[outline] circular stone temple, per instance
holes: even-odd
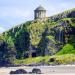
[[[34,12],[34,19],[38,19],[41,20],[46,18],[46,12],[45,8],[40,5],[40,6],[35,9]]]

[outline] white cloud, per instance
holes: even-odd
[[[0,27],[0,33],[4,32],[6,30],[2,27]]]
[[[21,23],[24,22],[30,18],[33,12],[33,11],[26,9],[26,10],[23,8],[16,8],[12,7],[11,9],[11,7],[7,8],[8,7],[2,7],[2,9],[0,13],[0,15],[1,27],[2,25],[7,29],[11,28],[11,27]],[[0,8],[1,10],[1,6]],[[0,32],[1,32],[1,31],[0,30]]]
[[[71,9],[75,7],[75,4],[71,2],[63,2],[59,3],[58,4],[56,3],[55,5],[51,4],[46,5],[46,9],[48,10],[47,15],[49,16],[63,12],[63,11]]]
[[[0,16],[3,17],[12,17],[16,18],[21,17],[27,17],[31,15],[31,14],[30,10],[27,10],[19,8],[13,8],[15,7],[11,8],[12,7],[8,8],[7,7],[5,8],[6,7],[2,8],[1,13],[0,11]]]
[[[69,9],[70,8],[74,8],[75,6],[75,1],[74,3],[72,2],[64,2],[60,4],[62,5],[61,6],[64,8],[68,8]]]

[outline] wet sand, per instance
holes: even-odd
[[[33,66],[35,67],[28,66],[27,68],[27,66],[13,67],[6,67],[8,68],[4,67],[0,68],[0,75],[10,75],[10,71],[14,71],[18,69],[23,69],[27,71],[27,72],[31,72],[33,68],[37,68],[40,69],[43,74],[40,75],[75,75],[75,65],[60,65],[58,66]],[[30,75],[28,74],[23,74],[26,75]],[[31,75],[35,75],[37,74],[33,74]],[[22,73],[21,75],[23,75]],[[37,75],[39,75],[38,73]],[[20,75],[20,74],[19,73],[19,75]]]

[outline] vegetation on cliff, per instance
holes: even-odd
[[[39,62],[47,59],[48,61],[48,58],[44,59],[42,59],[43,57],[41,56],[49,56],[49,57],[53,55],[55,55],[57,59],[60,56],[61,57],[65,55],[66,54],[75,54],[75,38],[74,40],[75,36],[75,9],[71,10],[70,10],[54,16],[52,16],[46,19],[46,21],[37,21],[39,20],[29,21],[27,22],[13,28],[12,28],[9,30],[5,32],[0,35],[0,61],[2,61],[6,60],[7,61],[13,62],[12,61],[12,60],[16,60],[16,62],[15,63],[19,61],[20,59],[22,62],[22,59],[24,63],[28,63],[29,62],[26,62],[30,60],[26,59],[27,57],[32,56],[32,57],[36,56],[37,58],[32,59],[34,63],[34,61]],[[15,56],[14,57],[14,58],[11,57]],[[41,57],[38,57],[39,55]],[[5,59],[3,60],[2,59],[3,59]]]

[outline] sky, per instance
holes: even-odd
[[[75,8],[75,0],[0,0],[0,33],[1,33],[13,27],[14,26],[18,25],[27,21],[35,19],[34,18],[34,10],[40,5],[42,5],[47,11],[47,16],[50,16],[64,11],[72,8]]]

